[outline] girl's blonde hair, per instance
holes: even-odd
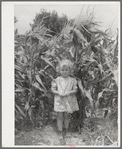
[[[64,67],[62,66],[66,66],[70,68],[70,73],[73,74],[74,68],[74,64],[71,60],[67,59],[63,60],[61,60],[58,64],[56,68],[56,70],[59,74],[60,73],[60,69]]]

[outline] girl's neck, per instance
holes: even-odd
[[[69,78],[69,76],[66,77],[60,76],[65,79]]]

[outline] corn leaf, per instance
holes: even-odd
[[[35,33],[34,36],[35,37],[41,41],[43,41],[44,40],[42,36],[41,36],[37,33]]]
[[[46,89],[40,77],[38,76],[40,75],[37,75],[35,76],[38,82],[42,85],[45,90],[46,90]]]
[[[27,71],[27,75],[30,80],[31,80],[31,76],[32,78],[31,73],[31,69],[30,69],[28,70]]]
[[[19,88],[14,91],[16,92],[23,92],[27,89],[21,88]]]
[[[15,87],[22,88],[22,86],[16,83],[15,85],[17,86]]]
[[[41,91],[45,93],[45,91],[42,87],[41,89],[40,85],[36,82],[33,84],[32,85]]]
[[[18,122],[19,122],[16,117],[15,116],[15,121]]]
[[[94,108],[93,105],[93,99],[91,94],[91,90],[89,89],[90,90],[85,90],[85,94],[87,98],[88,98],[90,102],[90,106],[93,108]]]
[[[103,48],[107,49],[106,48],[108,47],[108,43],[106,39],[104,37],[103,42]]]
[[[99,37],[97,37],[94,42],[94,45],[96,45],[102,41],[103,39],[103,37],[101,36]]]
[[[15,69],[21,72],[24,72],[24,68],[23,70],[20,66],[16,65],[15,64]]]
[[[41,55],[41,59],[45,60],[44,61],[55,69],[55,68],[49,59],[50,58],[42,57]]]
[[[98,29],[94,28],[93,28],[89,30],[90,32],[95,34],[99,34],[105,37],[108,37],[108,35],[104,32]]]
[[[15,50],[14,54],[16,55],[20,55],[20,56],[24,54],[24,51],[20,51],[16,52]]]
[[[21,116],[22,114],[25,118],[26,116],[19,106],[17,104],[15,105],[18,110],[21,114]]]
[[[44,105],[44,101],[42,100],[40,100],[40,103],[43,111],[45,109]]]
[[[100,105],[100,103],[99,99],[98,99],[95,104],[95,109],[98,109]]]
[[[32,111],[31,106],[28,110],[28,114],[30,118],[30,119],[33,123],[32,118]]]
[[[84,41],[86,44],[87,42],[83,35],[79,30],[75,28],[73,32],[73,36],[76,42],[76,44],[82,43]]]
[[[103,91],[101,91],[98,95],[98,99],[100,99],[105,91],[107,92],[111,92],[115,91],[107,88],[104,88]]]
[[[100,70],[101,74],[104,73],[103,66],[100,64],[98,64],[98,66]]]
[[[70,48],[69,51],[72,57],[74,58],[75,54],[75,50],[72,48]]]
[[[112,71],[114,75],[114,78],[113,78],[115,81],[118,87],[118,70],[119,69],[115,70]]]
[[[78,85],[83,95],[85,95],[85,92],[81,82],[81,80],[79,80],[78,83]]]
[[[29,101],[27,101],[25,105],[26,112],[30,107],[29,104]]]
[[[18,72],[22,79],[25,79],[25,75],[19,72]]]
[[[52,38],[53,36],[50,34],[45,33],[47,34],[44,35]]]
[[[98,94],[98,99],[100,99],[102,97],[104,90]]]

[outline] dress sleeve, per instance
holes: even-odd
[[[51,89],[57,90],[56,89],[57,87],[56,80],[53,80],[51,83]]]
[[[77,81],[78,80],[74,79],[73,88],[73,90],[77,90],[78,86],[77,88]]]

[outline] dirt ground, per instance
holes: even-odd
[[[69,130],[66,135],[64,139],[61,139],[57,132],[56,123],[56,121],[54,121],[48,125],[42,128],[34,128],[30,130],[21,131],[15,135],[15,145],[19,145],[40,146],[62,146],[66,147],[85,146],[113,146],[117,147],[118,145],[118,130],[117,125],[113,119],[113,117],[111,121],[110,119],[106,121],[104,119],[92,118],[92,122],[94,122],[94,125],[92,124],[90,118],[87,118],[85,121],[86,125],[84,125],[81,129],[81,134],[76,130],[77,131],[73,131]],[[96,124],[95,122],[96,120]]]

